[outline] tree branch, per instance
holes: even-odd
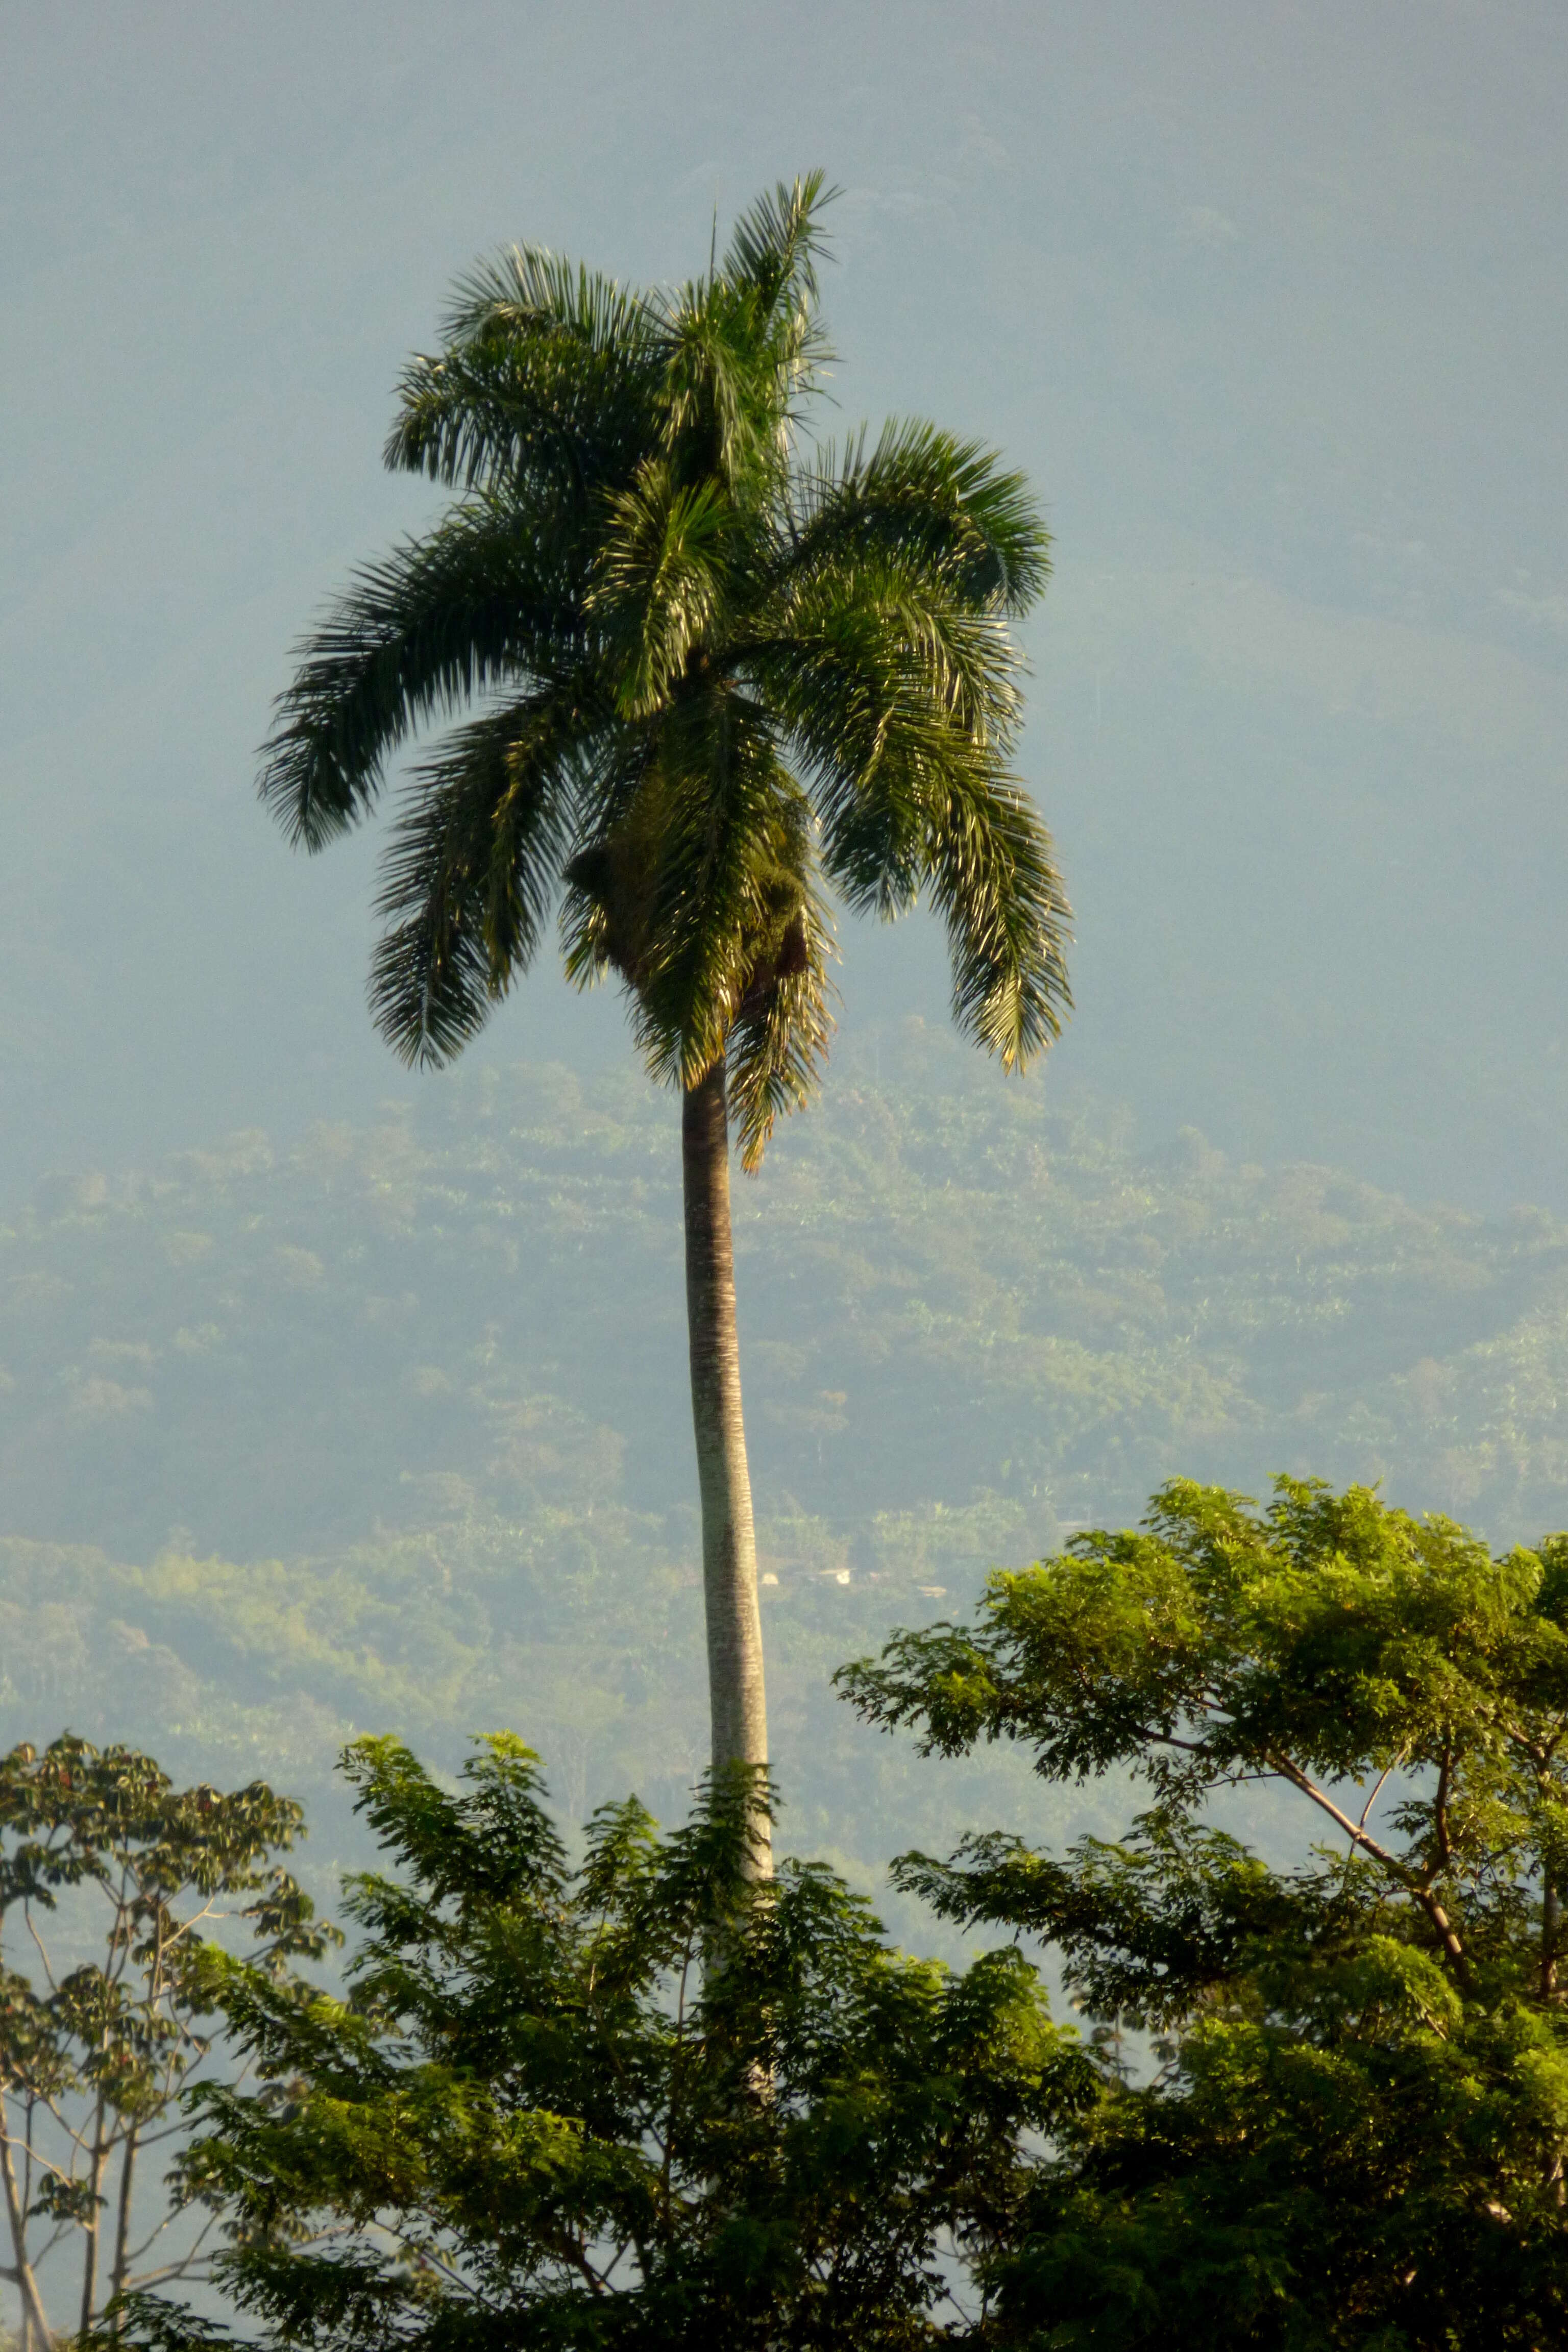
[[[41,2348],[50,2346],[54,2339],[26,2251],[26,2212],[17,2191],[10,2136],[0,2130],[0,2182],[3,2186],[9,2228],[15,2254],[15,2278]],[[0,2092],[0,2123],[5,2117],[5,2095]]]
[[[1444,1908],[1424,1880],[1331,1800],[1293,1761],[1273,1751],[1265,1751],[1279,1774],[1328,1814],[1347,1835],[1391,1874],[1420,1905],[1426,1913],[1456,1971],[1468,1985],[1471,1975],[1468,1955]]]

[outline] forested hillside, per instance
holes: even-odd
[[[396,1728],[448,1759],[469,1731],[509,1723],[543,1749],[569,1812],[634,1782],[670,1811],[703,1760],[705,1725],[673,1106],[632,1074],[582,1086],[562,1068],[426,1080],[365,1130],[323,1126],[287,1148],[251,1134],[142,1175],[57,1180],[5,1225],[0,1738],[76,1730],[142,1738],[175,1769],[230,1778],[254,1769],[309,1796],[349,1728]],[[1153,1160],[1136,1153],[1116,1115],[1058,1103],[1049,1078],[1014,1085],[919,1026],[840,1055],[820,1108],[787,1126],[756,1181],[736,1181],[742,1328],[761,1532],[775,1738],[795,1842],[871,1860],[915,1834],[934,1838],[962,1787],[854,1727],[826,1692],[830,1668],[895,1624],[963,1604],[986,1566],[1033,1557],[1074,1524],[1134,1517],[1152,1485],[1175,1470],[1258,1490],[1276,1468],[1381,1480],[1393,1500],[1463,1516],[1500,1541],[1568,1520],[1557,1381],[1568,1369],[1568,1230],[1531,1211],[1497,1223],[1404,1203],[1323,1169],[1231,1167],[1192,1135]]]

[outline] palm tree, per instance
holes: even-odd
[[[678,289],[634,293],[537,247],[513,247],[458,286],[441,352],[406,369],[385,460],[458,492],[437,526],[363,571],[301,652],[264,755],[261,792],[294,843],[316,851],[370,811],[390,756],[411,731],[467,704],[470,713],[417,766],[386,855],[370,997],[380,1029],[411,1065],[453,1057],[531,961],[557,901],[566,971],[580,984],[618,974],[647,1067],[680,1087],[690,1375],[700,1481],[714,1764],[764,1762],[767,1742],[752,1500],[742,1411],[729,1200],[731,1121],[747,1170],[757,1166],[776,1118],[813,1092],[827,1045],[828,887],[851,908],[893,918],[927,891],[948,928],[958,1024],[1013,1067],[1049,1045],[1067,1005],[1065,903],[1045,828],[1007,767],[1021,713],[1008,619],[1026,610],[1048,578],[1047,537],[1025,485],[989,452],[918,422],[803,449],[800,416],[825,360],[816,268],[826,193],[818,174],[758,201],[742,218],[722,262]]]

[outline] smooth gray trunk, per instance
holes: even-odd
[[[38,2347],[48,2347],[52,2336],[35,2275],[27,2257],[26,2195],[18,2187],[13,2159],[13,2144],[8,2133],[9,2118],[4,2095],[0,2095],[0,2182],[3,2186],[16,2265],[10,2274],[17,2286],[21,2301],[23,2345],[35,2336]]]
[[[682,1097],[682,1152],[687,1292],[692,1402],[701,1510],[704,1586],[713,1765],[767,1763],[767,1729],[752,1506],[742,1405],[729,1187],[729,1145],[725,1072],[721,1062]],[[764,1834],[755,1860],[759,1876],[771,1874],[771,1853]]]

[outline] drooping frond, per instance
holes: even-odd
[[[854,907],[895,915],[910,903],[922,877],[931,824],[952,788],[984,774],[1011,743],[1018,715],[1012,649],[998,616],[973,610],[951,597],[939,579],[912,580],[906,569],[869,559],[817,567],[759,618],[777,629],[745,650],[745,667],[783,718],[808,768],[822,824],[824,869]]]
[[[657,319],[641,298],[538,248],[515,247],[469,275],[448,320],[448,344],[438,356],[416,358],[405,372],[399,386],[399,411],[384,453],[388,466],[467,487],[508,483],[521,496],[540,486],[582,498],[603,481],[624,482],[656,444],[664,344]]]
[[[750,982],[755,950],[776,919],[781,852],[788,853],[782,814],[799,790],[778,760],[771,728],[758,707],[730,692],[696,696],[669,713],[662,731],[661,771],[666,781],[662,852],[654,877],[647,951],[639,984],[637,1021],[650,1067],[691,1086],[725,1052],[730,1030]]]
[[[585,635],[561,544],[553,543],[547,512],[526,532],[505,502],[479,498],[459,508],[431,534],[359,572],[349,593],[303,646],[296,680],[279,700],[275,730],[264,746],[260,793],[295,844],[316,850],[367,812],[379,787],[384,761],[414,727],[447,714],[491,686],[580,663]]]
[[[750,1131],[763,1133],[783,1091],[805,1086],[826,1033],[820,972],[826,928],[815,881],[810,810],[796,781],[779,761],[765,714],[729,690],[692,693],[626,740],[647,748],[643,765],[628,756],[613,793],[597,776],[594,788],[607,820],[568,866],[568,971],[582,982],[612,965],[627,983],[637,1040],[652,1073],[690,1086],[730,1049],[738,1022],[748,1024],[742,1086],[751,1089]],[[800,1031],[793,1047],[785,1033],[797,1014]],[[811,964],[817,980],[799,987]]]
[[[603,732],[595,745],[594,760],[581,779],[577,846],[565,869],[560,923],[565,976],[577,988],[592,987],[614,968],[633,991],[646,943],[653,873],[658,855],[659,797],[656,777],[660,731],[657,722],[639,728],[618,719]]]
[[[896,915],[927,887],[946,921],[952,961],[954,1020],[1009,1066],[1025,1064],[1056,1036],[1069,1002],[1065,962],[1068,909],[1044,825],[1004,767],[1019,722],[1016,653],[1006,632],[998,570],[984,572],[1018,494],[1004,480],[994,499],[984,457],[923,433],[886,437],[872,464],[852,463],[816,500],[756,623],[775,631],[745,650],[743,661],[805,759],[822,826],[824,869],[852,905]],[[962,499],[938,495],[941,483],[979,492],[992,517],[994,539],[973,531]],[[1015,554],[1028,555],[1026,528],[1015,540]]]
[[[1072,1004],[1066,963],[1070,912],[1047,831],[1027,794],[1009,778],[999,774],[968,780],[951,789],[946,806],[933,813],[923,859],[933,901],[943,918],[951,946],[953,1020],[959,1030],[998,1056],[1005,1068],[1023,1067],[1055,1040]]]
[[[832,950],[832,927],[818,887],[809,803],[802,792],[781,802],[777,824],[778,860],[761,895],[772,903],[772,919],[756,929],[750,975],[731,1027],[728,1052],[728,1096],[742,1166],[750,1172],[758,1166],[778,1118],[807,1102],[817,1088],[832,1031],[826,967]]]
[[[595,573],[589,601],[615,670],[618,708],[628,718],[649,716],[667,700],[698,646],[720,635],[727,583],[727,543],[734,535],[727,502],[710,480],[686,488],[673,482],[668,464],[661,460],[643,467],[631,487],[609,502],[599,536]]]
[[[564,691],[531,697],[464,726],[414,772],[404,812],[385,854],[378,910],[390,923],[373,961],[371,1000],[378,1028],[405,1062],[431,1065],[448,1060],[482,1024],[491,1006],[531,961],[553,902],[576,821],[581,769],[601,716]]]
[[[1019,615],[1037,601],[1050,578],[1049,537],[1024,477],[1002,469],[994,453],[923,422],[889,422],[868,455],[861,435],[837,461],[831,446],[818,453],[816,464],[798,484],[790,503],[787,569],[801,579],[846,562],[872,559],[942,583],[948,594],[973,608]]]

